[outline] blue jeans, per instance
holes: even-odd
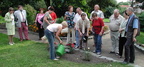
[[[76,47],[78,47],[80,43],[79,40],[80,42],[80,37],[79,32],[80,31],[76,30]]]
[[[101,36],[98,34],[94,34],[94,41],[95,39],[94,43],[95,41],[95,45],[96,51],[95,49],[96,54],[97,52],[101,52],[101,48],[102,40],[102,36]]]
[[[45,36],[47,37],[50,47],[50,59],[53,59],[51,60],[55,59],[55,54],[56,56],[55,52],[54,41],[54,33],[50,31],[47,29],[45,31]]]

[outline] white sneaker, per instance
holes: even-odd
[[[9,45],[13,45],[13,43],[9,43]]]
[[[54,58],[56,59],[52,59],[55,60],[60,60],[58,59]]]

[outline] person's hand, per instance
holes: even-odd
[[[133,38],[133,41],[136,42],[137,41],[136,38]]]
[[[80,33],[80,36],[82,36],[82,33]]]
[[[89,35],[90,34],[87,34],[87,38]]]
[[[99,35],[102,36],[102,32],[100,32]]]
[[[60,40],[60,44],[63,44],[63,42],[64,41]]]
[[[122,33],[122,29],[119,29],[119,32]]]
[[[59,44],[56,42],[54,42],[54,44]]]

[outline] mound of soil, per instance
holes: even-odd
[[[90,61],[85,61],[84,58],[84,54],[85,56],[84,52],[76,51],[74,51],[74,54],[69,54],[67,53],[61,57],[63,59],[74,62],[79,63],[106,63],[111,62],[111,61],[104,59],[103,59],[90,55]]]

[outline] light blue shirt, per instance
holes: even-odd
[[[139,23],[138,19],[134,19],[133,24],[133,28],[138,28],[138,21]],[[128,30],[128,26],[131,20],[134,15],[133,13],[129,18],[128,23],[126,27],[126,33]]]

